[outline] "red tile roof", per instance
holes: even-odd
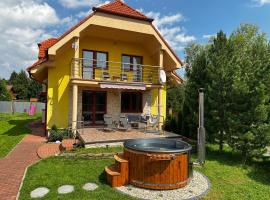
[[[38,59],[34,64],[27,68],[28,71],[32,68],[46,61],[47,57],[47,49],[56,43],[59,40],[56,38],[52,38],[45,40],[38,44],[39,49],[38,58]]]
[[[50,39],[43,41],[42,42],[38,44],[39,50],[38,58],[40,59],[41,58],[45,58],[46,56],[46,50],[57,42],[59,40],[56,38],[50,38]]]
[[[127,17],[141,20],[153,22],[153,19],[149,18],[140,12],[132,8],[120,0],[114,0],[114,1],[99,7],[93,7],[93,11],[102,12],[117,15],[123,16]]]

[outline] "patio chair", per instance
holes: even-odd
[[[128,79],[128,78],[127,74],[120,74],[120,77],[121,81],[127,81]]]
[[[125,115],[121,115],[119,121],[118,130],[122,131],[126,131],[130,130],[131,127],[128,121],[128,119]]]
[[[105,114],[103,118],[104,118],[105,128],[104,126],[103,130],[109,132],[114,131],[115,125],[113,121],[112,116],[108,115]]]
[[[110,79],[110,74],[107,72],[102,72],[102,79],[105,80]]]
[[[156,133],[156,134],[160,133],[158,126],[159,126],[160,118],[160,114],[159,114],[156,116],[150,115],[147,121],[147,123],[145,132],[148,133]],[[149,125],[151,128],[151,130],[148,129]]]

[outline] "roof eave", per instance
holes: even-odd
[[[111,11],[96,7],[94,7],[91,9],[95,12],[99,12],[115,15],[125,17],[133,19],[135,19],[149,22],[153,22],[155,20],[151,18],[147,18],[135,16],[122,13],[118,13]]]

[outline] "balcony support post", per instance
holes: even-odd
[[[77,124],[77,110],[78,94],[78,85],[74,84],[72,87],[72,130],[73,134],[76,134]]]
[[[162,118],[166,116],[162,116],[162,107],[163,109],[162,102],[162,89],[160,86],[158,89],[158,113],[160,116],[159,127],[158,125],[160,131],[162,128]],[[160,50],[159,63],[159,67],[160,65],[159,72],[162,68],[163,70],[164,60],[164,56],[163,49]],[[160,84],[160,79],[159,82]]]

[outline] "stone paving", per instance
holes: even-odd
[[[45,187],[40,187],[38,188],[37,188],[30,193],[31,198],[40,198],[45,196],[49,191],[49,189]]]
[[[82,130],[78,130],[80,138],[84,144],[96,143],[105,142],[118,142],[123,141],[129,139],[150,138],[180,138],[181,136],[176,134],[164,131],[164,133],[162,134],[156,134],[146,133],[143,131],[135,129],[132,129],[128,131],[120,131],[116,130],[111,132],[102,131],[104,130],[101,128],[85,128]]]
[[[40,187],[35,189],[30,193],[30,197],[33,198],[41,198],[45,196],[49,193],[49,189],[45,187]],[[72,185],[61,185],[57,190],[58,194],[66,194],[74,192],[74,186]],[[91,182],[84,184],[82,188],[87,191],[92,191],[98,188],[98,185],[94,183],[89,183]]]
[[[62,185],[64,186],[60,186],[58,189],[58,193],[61,194],[65,194],[70,193],[74,191],[74,186],[72,185]]]
[[[4,158],[0,159],[0,200],[15,200],[17,196],[21,183],[23,177],[26,169],[28,166],[38,161],[39,159],[36,152],[39,147],[46,141],[44,136],[44,130],[42,125],[40,121],[36,121],[29,124],[29,126],[32,130],[32,133],[25,136],[19,144]]]

